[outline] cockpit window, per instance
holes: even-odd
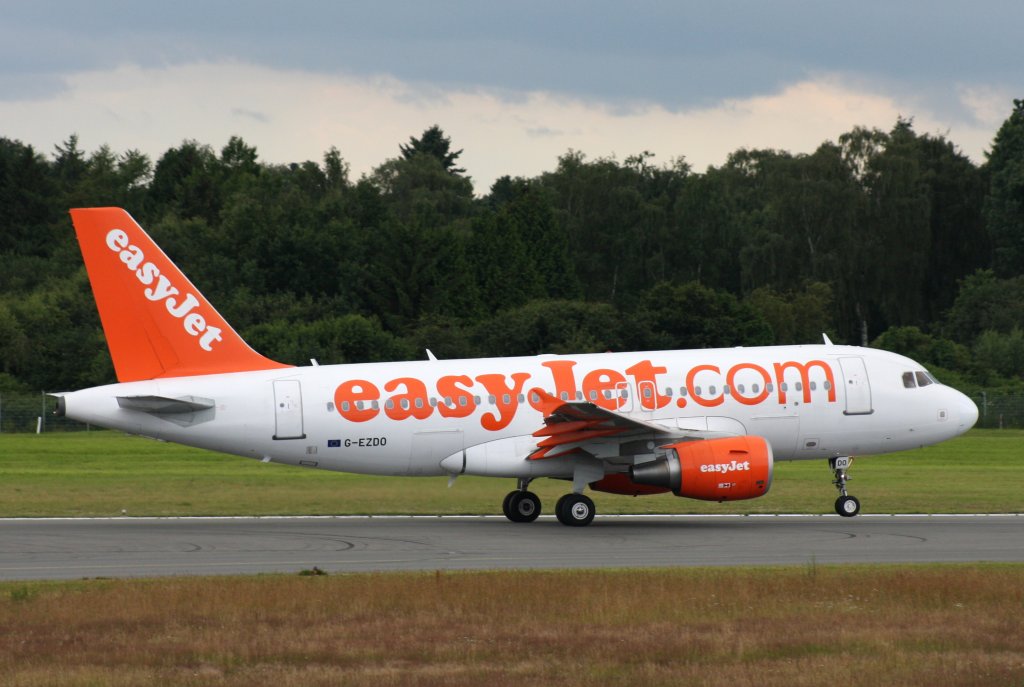
[[[915,373],[916,375],[917,382],[919,387],[924,387],[929,385],[933,383],[933,380],[929,374],[925,372],[919,371]]]
[[[903,384],[905,388],[915,388],[916,386],[915,377],[913,372],[904,372],[902,376]]]

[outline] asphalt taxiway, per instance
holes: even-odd
[[[0,580],[295,572],[316,567],[329,572],[489,569],[710,566],[833,563],[966,562],[990,561],[1024,562],[1024,515],[859,516],[849,519],[832,516],[599,516],[589,528],[567,528],[548,516],[530,524],[513,524],[501,517],[345,517],[23,519],[0,520]]]

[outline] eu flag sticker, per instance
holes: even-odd
[[[329,448],[337,448],[341,446],[341,440],[339,439],[332,439],[328,440],[327,444]]]

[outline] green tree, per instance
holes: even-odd
[[[0,269],[0,290],[7,290],[13,286],[9,278],[14,267],[13,262],[31,256],[48,256],[52,250],[55,236],[51,227],[63,213],[53,203],[57,190],[48,161],[30,146],[7,138],[0,138],[0,246],[0,256],[10,256],[10,262],[3,265],[9,269]]]
[[[828,333],[835,337],[835,329],[833,323],[833,292],[829,284],[822,282],[808,282],[800,290],[781,293],[775,291],[769,287],[760,287],[749,294],[743,301],[770,325],[773,333],[773,343],[778,345],[801,344],[820,342],[822,333]]]
[[[632,312],[631,322],[626,331],[626,348],[632,350],[663,350],[670,349],[728,347],[743,345],[770,345],[773,337],[771,328],[761,315],[729,293],[712,289],[695,282],[678,285],[662,282],[646,292],[638,308]]]
[[[984,203],[984,218],[993,246],[993,267],[997,275],[1004,277],[1019,275],[1024,272],[1024,99],[1014,99],[1013,111],[997,132],[991,150],[987,155],[987,170],[990,181],[989,191]]]
[[[170,149],[157,161],[150,187],[150,194],[153,201],[159,208],[172,210],[182,217],[201,217],[212,223],[216,222],[223,199],[221,192],[218,160],[210,146],[201,144],[193,140],[186,140],[179,147]]]
[[[279,320],[258,324],[244,331],[244,335],[256,349],[275,360],[298,365],[306,365],[313,359],[322,364],[380,362],[409,359],[413,354],[411,347],[405,342],[383,330],[378,320],[355,314],[331,316],[309,322],[298,322]]]
[[[944,319],[942,329],[946,336],[964,344],[970,343],[983,332],[989,330],[1002,333],[1009,333],[1015,328],[1024,327],[1024,275],[1000,280],[992,270],[982,270],[965,278],[961,283],[957,297]]]
[[[461,175],[465,174],[465,169],[455,167],[457,160],[464,150],[452,151],[450,138],[446,136],[440,127],[435,124],[424,131],[420,138],[410,137],[409,144],[400,144],[400,151],[404,160],[411,160],[418,155],[425,155],[436,159],[447,173],[454,175]]]
[[[538,300],[496,314],[478,325],[476,336],[485,355],[500,356],[601,352],[621,349],[621,316],[614,307],[608,304],[560,300]]]

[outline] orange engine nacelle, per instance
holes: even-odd
[[[636,484],[669,489],[677,496],[713,501],[739,500],[759,497],[767,493],[771,485],[773,470],[773,456],[770,445],[764,438],[750,435],[717,439],[686,441],[665,446],[669,453],[666,457],[631,467],[629,474],[631,481]]]

